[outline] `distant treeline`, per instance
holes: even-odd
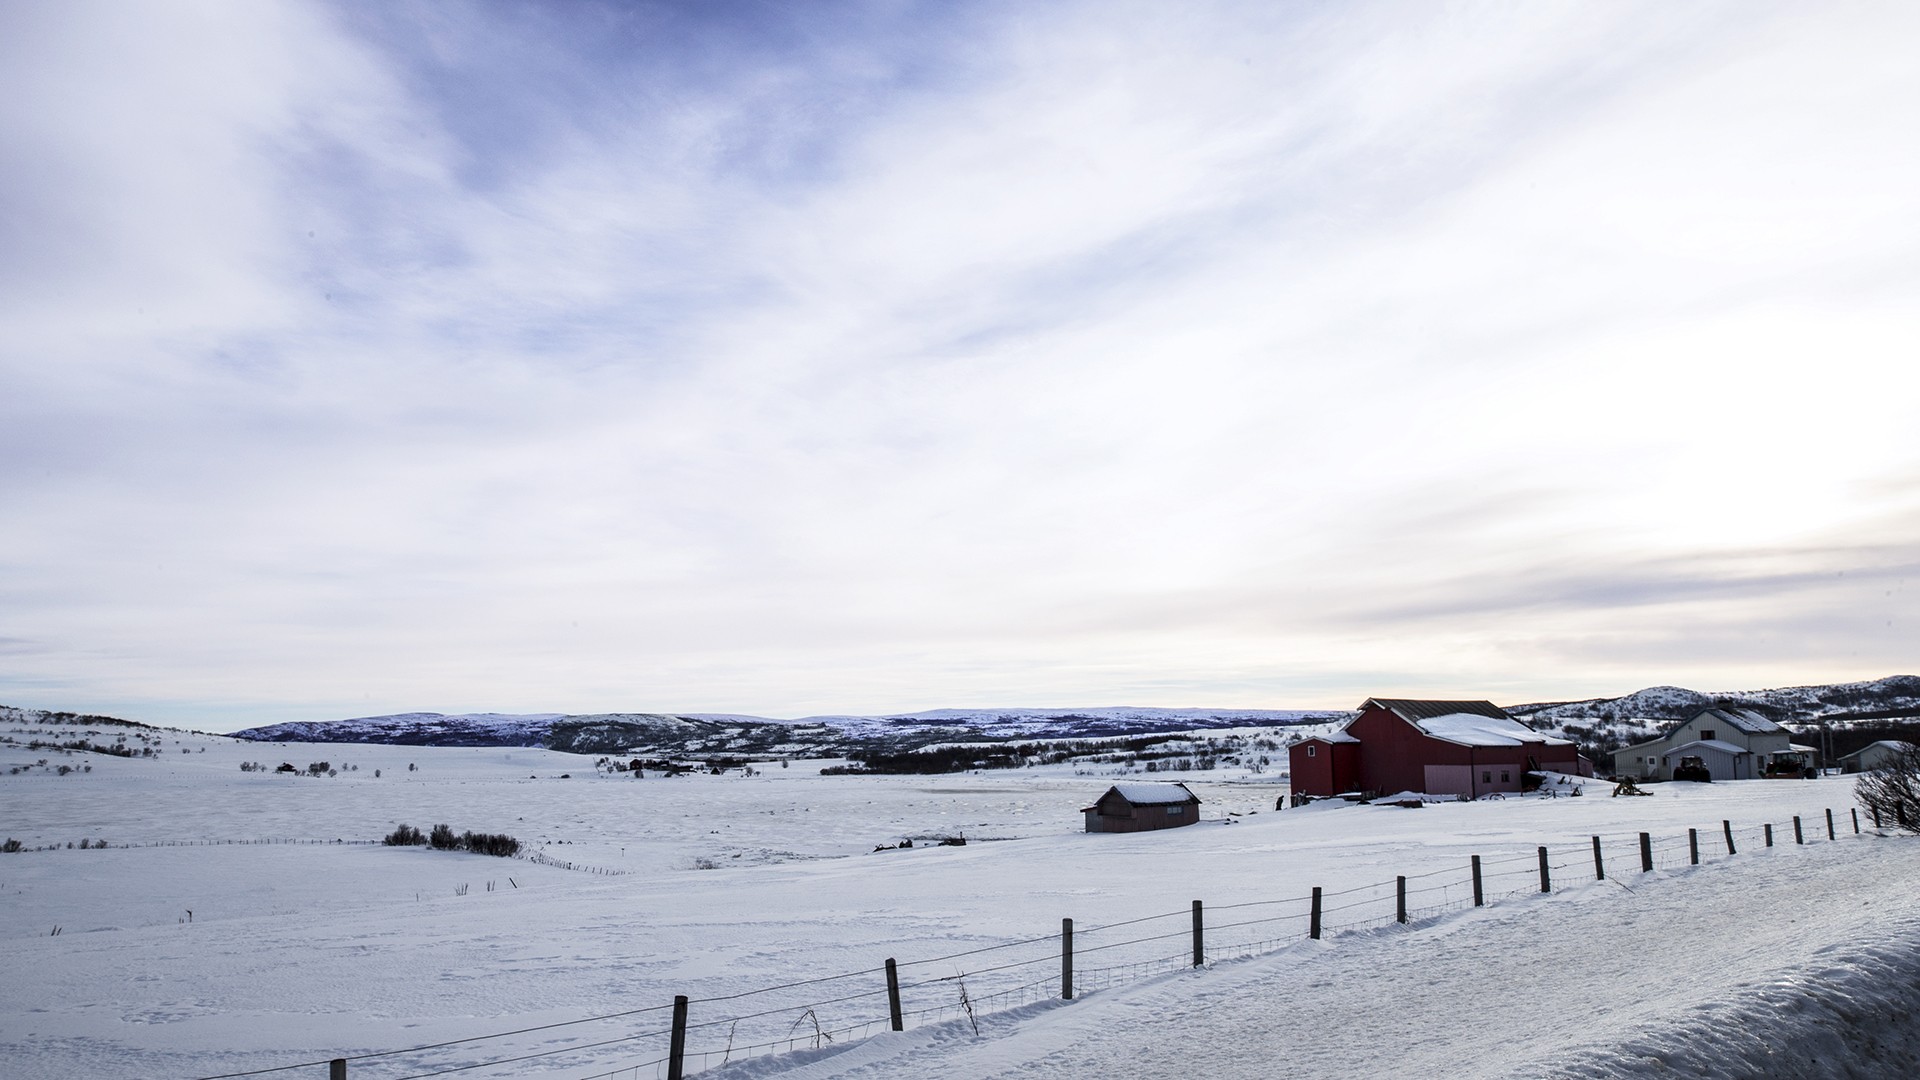
[[[1008,769],[1044,764],[1058,764],[1078,759],[1130,760],[1153,756],[1153,747],[1184,738],[1176,733],[1106,740],[1069,742],[967,743],[903,752],[865,751],[852,755],[852,765],[822,768],[822,775],[877,774],[922,775],[962,772],[977,769]]]

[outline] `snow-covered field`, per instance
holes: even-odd
[[[1205,800],[1203,825],[1151,834],[1085,835],[1079,813],[1110,780],[1051,768],[937,777],[827,777],[809,762],[721,776],[634,779],[597,772],[590,759],[535,750],[255,744],[169,732],[153,760],[6,751],[0,762],[0,834],[43,849],[0,855],[0,932],[8,941],[8,977],[0,986],[0,1060],[8,1077],[207,1076],[350,1057],[352,1077],[415,1077],[493,1061],[455,1076],[658,1076],[672,996],[692,997],[689,1069],[757,1076],[1563,1075],[1906,1076],[1916,1034],[1875,1024],[1920,1005],[1918,841],[1852,836],[1849,780],[1658,786],[1652,798],[1534,798],[1405,809],[1324,804],[1275,812],[1284,781],[1230,770],[1179,775]],[[559,865],[368,844],[401,823],[510,834]],[[1074,919],[1079,1001],[1058,1003],[1061,918]],[[889,1033],[882,963],[899,960],[909,1031]],[[239,764],[324,761],[333,778],[240,771]],[[1191,969],[1191,901],[1204,901],[1206,970]],[[1306,894],[1325,887],[1327,938],[1308,942]],[[1483,856],[1489,907],[1473,910],[1466,865]],[[1412,926],[1394,925],[1394,876],[1408,874]],[[1641,875],[1635,833],[1653,832],[1660,871]],[[1541,896],[1534,845],[1549,846],[1554,892]],[[1590,836],[1603,836],[1609,880],[1594,881]],[[93,770],[5,769],[44,757]],[[1703,866],[1689,866],[1686,828],[1700,828]],[[1734,822],[1739,855],[1726,856],[1721,820]],[[1826,841],[1824,809],[1835,810],[1842,843]],[[1808,845],[1793,844],[1792,815],[1803,816]],[[966,846],[930,846],[926,838],[965,835]],[[1763,848],[1760,823],[1775,823],[1777,847]],[[472,1038],[412,1054],[383,1052]],[[325,1076],[315,1065],[272,1075]]]

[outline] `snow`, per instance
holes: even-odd
[[[1111,785],[1124,799],[1135,805],[1151,805],[1184,803],[1193,798],[1193,793],[1180,783],[1140,783],[1134,782]]]
[[[1916,840],[1852,835],[1850,778],[1649,786],[1653,798],[1606,798],[1607,784],[1585,783],[1586,797],[1431,803],[1421,813],[1330,801],[1274,812],[1275,779],[1226,769],[1185,778],[1208,812],[1198,826],[1138,834],[1086,834],[1078,808],[1139,774],[1077,775],[1066,766],[934,777],[820,776],[822,762],[760,763],[755,773],[640,780],[595,772],[591,759],[531,749],[259,744],[162,731],[159,758],[0,750],[0,764],[86,762],[92,772],[0,774],[0,833],[42,850],[0,855],[0,929],[10,960],[0,987],[0,1059],[9,1078],[204,1076],[568,1025],[352,1064],[352,1077],[382,1080],[531,1054],[551,1055],[461,1072],[464,1077],[658,1075],[663,1010],[678,993],[694,998],[693,1068],[737,1076],[1217,1076],[1484,1075],[1903,1076],[1920,1036],[1886,1018],[1920,1006]],[[369,844],[399,823],[511,834],[559,865]],[[1057,1002],[1061,918],[1075,919],[1079,1000]],[[886,1030],[881,964],[900,961],[910,1030]],[[1205,901],[1208,968],[1191,971],[1186,928],[1193,899]],[[334,764],[335,778],[239,771],[251,761]],[[1306,895],[1326,888],[1328,938],[1306,941]],[[1464,870],[1472,854],[1485,858],[1489,907],[1474,910]],[[1412,881],[1413,926],[1392,924],[1395,875]],[[968,846],[872,850],[905,839],[956,835]],[[1537,893],[1535,845],[1550,847],[1555,891]],[[1640,874],[1636,833],[1652,832],[1659,869]],[[1590,836],[1606,843],[1608,880],[1592,879]],[[1686,828],[1699,828],[1707,865],[1688,865]],[[1720,848],[1720,820],[1734,822],[1739,855]],[[813,1050],[809,1011],[834,1038]],[[1825,840],[1825,808],[1835,808],[1841,843]],[[1792,844],[1792,816],[1804,818],[1808,844]],[[1773,822],[1780,847],[1762,846],[1760,823]],[[957,1004],[964,985],[981,1034]],[[63,845],[103,837],[106,850]]]
[[[1475,714],[1455,713],[1418,721],[1418,726],[1428,735],[1461,745],[1478,746],[1517,746],[1529,743],[1543,743],[1551,745],[1570,745],[1569,740],[1541,734],[1516,721]]]

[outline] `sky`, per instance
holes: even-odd
[[[1350,707],[1369,695],[1565,700],[1670,683],[1711,691],[1865,679],[1920,670],[1920,66],[1920,7],[1899,4],[959,3],[139,3],[0,0],[0,701],[207,728],[406,711],[864,713],[972,706]]]

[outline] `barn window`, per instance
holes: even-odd
[[[1715,739],[1716,734],[1716,730],[1702,730],[1699,737],[1704,741],[1711,741]]]
[[[1501,780],[1503,783],[1510,782],[1510,776],[1509,771],[1503,770],[1501,773]]]
[[[1178,805],[1174,805],[1167,808],[1167,816],[1179,816],[1183,814],[1185,807]]]
[[[1482,783],[1491,783],[1491,771],[1483,771],[1482,776]]]
[[[1310,744],[1307,748],[1307,756],[1311,758],[1316,756],[1317,747]]]

